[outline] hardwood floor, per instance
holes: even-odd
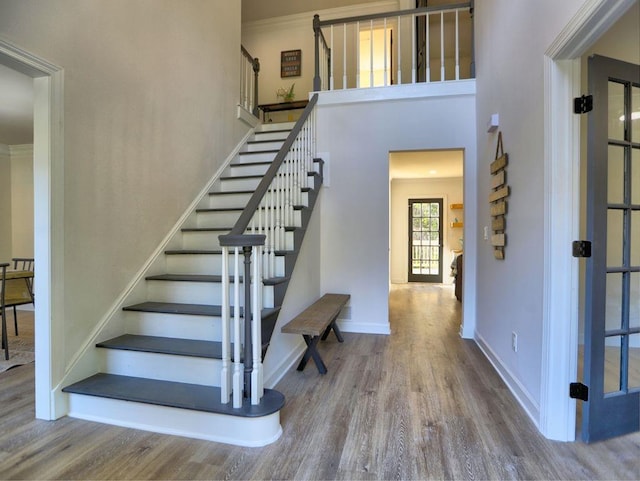
[[[394,286],[390,296],[391,336],[344,333],[345,342],[340,345],[332,334],[319,348],[330,372],[322,377],[311,363],[302,373],[292,369],[277,387],[288,399],[280,417],[284,432],[278,442],[263,448],[242,448],[115,427],[67,418],[52,422],[34,420],[33,365],[18,367],[0,375],[0,479],[366,479],[640,479],[640,433],[591,445],[550,442],[541,436],[474,343],[459,338],[460,308],[450,287],[417,284]]]

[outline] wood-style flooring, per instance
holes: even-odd
[[[311,364],[301,373],[293,367],[276,387],[288,400],[281,414],[282,438],[265,448],[243,448],[127,429],[67,418],[52,422],[34,419],[34,365],[18,367],[0,375],[0,479],[322,479],[367,480],[390,479],[412,480],[417,479],[640,479],[640,433],[590,445],[547,441],[541,436],[475,344],[459,338],[460,304],[455,300],[451,287],[418,284],[393,287],[390,297],[391,336],[344,333],[345,342],[340,345],[332,334],[319,348],[329,370],[324,377]]]

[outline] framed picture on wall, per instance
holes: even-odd
[[[297,77],[301,75],[301,49],[295,50],[289,50],[281,52],[281,78],[292,77]]]

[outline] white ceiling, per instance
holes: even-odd
[[[436,178],[454,178],[463,176],[463,164],[464,152],[461,150],[427,150],[423,151],[413,151],[391,152],[389,155],[389,173],[390,179]]]
[[[27,76],[0,64],[0,144],[9,145],[16,145],[29,144],[33,142],[33,79]]]

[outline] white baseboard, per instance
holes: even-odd
[[[301,340],[297,347],[290,352],[287,356],[272,369],[272,372],[266,374],[264,381],[264,387],[270,389],[274,389],[277,384],[290,370],[295,364],[297,364],[304,353],[305,349],[305,345]]]
[[[341,319],[338,319],[337,323],[341,331],[357,333],[378,334],[389,335],[391,332],[389,323],[382,324],[378,323],[370,323],[353,321]]]
[[[486,357],[495,369],[504,382],[536,427],[538,429],[540,429],[539,423],[540,411],[539,405],[531,396],[527,390],[501,361],[495,353],[484,340],[476,331],[475,339],[476,343]]]

